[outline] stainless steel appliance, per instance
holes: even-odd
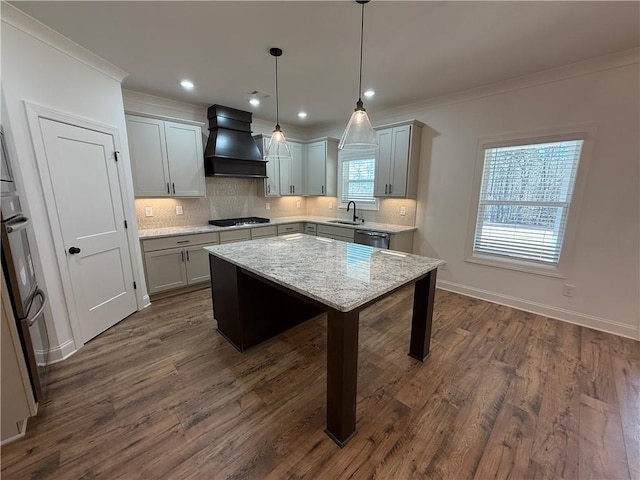
[[[390,235],[387,233],[362,230],[355,230],[354,243],[372,246],[378,248],[385,249],[389,248]]]
[[[2,166],[0,215],[1,225],[0,231],[2,247],[2,265],[18,327],[33,389],[37,401],[43,401],[49,350],[49,343],[43,311],[46,304],[46,294],[38,287],[26,229],[30,224],[30,220],[23,215],[11,173],[11,167],[7,153],[4,134],[0,128],[0,150]]]
[[[208,223],[215,226],[224,227],[260,224],[265,223],[269,223],[271,219],[259,217],[239,217],[241,218],[220,219],[214,220],[210,220]]]

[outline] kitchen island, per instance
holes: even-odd
[[[441,260],[301,234],[208,247],[212,284],[214,316],[218,323],[218,330],[236,349],[242,351],[322,313],[327,312],[327,434],[341,447],[355,434],[359,312],[380,299],[409,284],[414,284],[414,301],[409,354],[423,362],[429,354],[433,305],[437,267],[445,263]]]

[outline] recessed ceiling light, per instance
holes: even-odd
[[[252,106],[256,106],[260,105],[260,100],[256,98],[251,98],[249,101],[249,102]]]
[[[182,87],[188,90],[192,90],[194,87],[194,83],[188,80],[182,80],[180,84],[181,84]]]
[[[373,90],[368,90],[364,92],[364,96],[367,97],[371,97],[375,95],[375,91]]]
[[[307,113],[305,112],[299,112],[298,115],[299,118],[303,119],[307,117]]]

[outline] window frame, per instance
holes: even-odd
[[[343,203],[343,197],[342,197],[344,181],[343,180],[343,160],[338,153],[337,190],[337,196],[338,200],[337,205],[337,209],[347,209],[348,201]],[[354,200],[358,210],[379,211],[379,198],[374,196],[373,195],[374,200],[373,204],[362,204]],[[374,174],[373,178],[374,190],[375,195],[375,187],[377,159],[377,152],[373,149],[374,167]]]
[[[496,136],[478,138],[475,172],[471,196],[465,251],[465,262],[534,274],[566,279],[566,271],[572,263],[575,240],[584,190],[588,173],[590,161],[597,130],[597,123],[581,123],[524,132],[518,132]],[[531,261],[509,257],[473,252],[485,158],[485,149],[556,142],[578,140],[583,141],[572,198],[568,208],[567,222],[558,265],[546,265]]]

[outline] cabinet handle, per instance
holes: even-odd
[[[189,255],[189,251],[187,249],[186,253],[186,257],[187,261],[190,261]]]
[[[178,244],[190,243],[190,240],[184,240],[180,241],[175,242]]]
[[[170,185],[168,181],[167,184],[167,193],[170,194],[171,194],[170,187]]]
[[[267,192],[269,195],[270,191],[270,184],[267,184]]]
[[[290,185],[290,193],[293,193],[293,187],[294,186]]]
[[[321,193],[324,194],[325,193],[324,190],[324,185],[322,185],[321,188]]]
[[[295,185],[293,185],[293,193],[295,193]]]
[[[173,191],[174,196],[176,192],[175,187],[175,183],[172,183]]]
[[[388,192],[388,184],[385,184],[385,194],[389,193]]]
[[[392,184],[389,184],[389,192],[387,193],[391,194],[392,192]]]
[[[185,260],[184,254],[184,250],[181,250],[181,261],[184,262]]]

